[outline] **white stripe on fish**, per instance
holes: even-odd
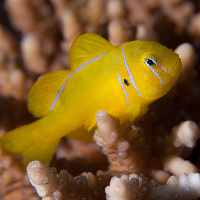
[[[119,79],[120,85],[121,86],[126,97],[126,100],[128,108],[129,108],[129,98],[124,86],[122,80],[121,76],[119,74],[115,74],[117,75]]]
[[[50,111],[52,111],[56,104],[58,100],[58,99],[60,96],[68,81],[75,73],[82,69],[86,66],[92,62],[93,62],[101,58],[105,55],[105,53],[88,61],[78,68],[72,72],[72,74],[66,79],[64,83],[61,87],[56,95],[56,96],[50,108]]]
[[[141,92],[137,87],[131,72],[129,67],[127,63],[124,51],[124,44],[123,46],[123,51],[122,49],[123,59],[124,63],[127,71],[129,75],[129,77],[131,81],[131,82],[134,87],[138,92],[141,97]]]

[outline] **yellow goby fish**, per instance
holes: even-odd
[[[171,50],[157,42],[151,41],[134,41],[115,46],[111,45],[107,40],[95,34],[87,33],[77,38],[73,44],[70,53],[69,62],[71,70],[60,70],[49,73],[43,76],[34,84],[29,93],[28,98],[28,109],[35,117],[42,118],[32,123],[15,129],[5,134],[0,140],[1,145],[13,153],[21,153],[23,157],[23,161],[26,165],[31,161],[38,160],[46,164],[49,163],[61,137],[66,136],[78,140],[87,141],[91,141],[96,123],[95,115],[100,110],[105,110],[112,115],[119,118],[121,123],[132,122],[146,112],[149,104],[166,94],[176,82],[181,70],[181,62],[179,56]]]

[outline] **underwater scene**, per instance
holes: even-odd
[[[0,200],[137,200],[200,200],[200,51],[200,1],[196,0],[36,0],[0,0]]]

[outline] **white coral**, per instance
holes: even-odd
[[[166,184],[167,185],[162,185],[156,188],[152,199],[157,199],[170,200],[174,199],[183,200],[188,200],[186,199],[194,200],[198,199],[199,196],[200,198],[200,174],[198,173],[191,173],[190,175],[182,174],[177,178],[176,176],[171,176],[168,180]]]
[[[134,199],[141,200],[161,200],[159,199],[166,200],[186,200],[188,199],[193,200],[197,200],[200,196],[200,173],[191,173],[189,176],[183,173],[179,177],[173,176],[170,177],[165,185],[158,185],[153,181],[138,177],[136,174],[134,174],[127,176],[122,176],[121,178],[113,177],[111,180],[110,185],[106,189],[107,199],[110,200],[136,200]]]
[[[196,145],[196,141],[198,140],[200,136],[200,132],[198,124],[192,121],[184,121],[186,122],[182,122],[179,126],[174,128],[173,133],[175,140],[173,142],[174,146],[179,147],[185,147],[193,149]]]
[[[110,186],[106,187],[106,191],[107,197],[108,200],[141,200],[146,199],[147,194],[154,188],[156,184],[155,181],[150,181],[146,179],[148,178],[141,178],[136,174],[132,174],[128,176],[127,175],[123,175],[121,178],[113,177],[110,182]]]

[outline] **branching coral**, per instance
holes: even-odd
[[[128,131],[126,127],[120,126],[119,121],[113,117],[109,115],[106,111],[99,111],[97,114],[97,118],[98,130],[95,132],[94,139],[99,145],[103,147],[102,151],[107,155],[110,163],[109,168],[109,173],[112,175],[117,175],[125,173],[145,173],[152,176],[159,181],[166,182],[162,178],[167,178],[165,170],[178,176],[181,173],[185,173],[189,174],[192,172],[197,172],[198,168],[188,161],[186,161],[179,157],[183,149],[192,148],[196,145],[196,141],[200,136],[200,131],[198,126],[196,123],[188,121],[182,123],[176,130],[173,134],[169,135],[162,135],[162,137],[149,136],[149,135],[144,133],[141,129],[134,126],[132,126]],[[164,172],[162,168],[164,168]]]
[[[108,180],[105,176],[101,175],[96,176],[91,173],[84,173],[74,178],[65,170],[60,171],[58,176],[56,168],[51,168],[48,166],[44,165],[37,161],[33,161],[28,165],[27,170],[28,175],[31,183],[36,189],[38,194],[43,200],[52,199],[58,200],[71,199],[104,199],[105,194],[104,191],[104,187],[108,184]]]
[[[186,199],[195,200],[200,197],[200,174],[191,173],[190,175],[182,174],[179,177],[173,176],[170,177],[165,185],[158,185],[155,181],[149,180],[146,178],[141,178],[135,174],[128,175],[130,176],[125,175],[120,178],[114,177],[111,180],[110,185],[106,189],[107,199],[112,200],[144,200],[142,199],[149,200],[158,200],[156,199],[169,200],[175,199],[184,200],[188,200]]]
[[[31,186],[27,176],[24,168],[20,162],[12,155],[5,151],[5,150],[1,149],[0,152],[0,199],[5,200],[14,200],[12,199],[21,200],[29,199],[32,200],[39,200],[39,198],[35,193],[35,189]]]
[[[13,97],[17,99],[22,99],[25,93],[24,82],[25,84],[25,76],[22,70],[20,69],[21,65],[20,61],[16,59],[19,55],[18,41],[17,43],[17,41],[4,27],[0,26],[0,88],[1,88],[0,92],[2,96],[7,97]]]
[[[109,168],[110,171],[127,172],[131,172],[133,169],[137,174],[140,170],[144,169],[143,166],[146,161],[142,161],[136,158],[140,158],[142,152],[140,151],[142,148],[145,153],[145,148],[143,149],[146,143],[143,132],[138,129],[134,128],[131,132],[125,128],[121,127],[118,120],[111,116],[105,111],[99,111],[97,114],[97,119],[98,129],[94,135],[94,139],[98,145],[103,147],[102,151],[107,155],[110,163]],[[135,145],[130,144],[130,141],[135,141]]]
[[[11,58],[16,58],[19,54],[19,48],[18,43],[14,36],[2,26],[0,26],[0,52],[6,55],[7,55]]]
[[[57,39],[59,38],[55,19],[53,17],[51,9],[47,3],[42,0],[35,2],[36,1],[12,0],[6,0],[6,6],[13,24],[16,28],[22,32],[23,38],[22,42],[20,46],[21,47],[24,64],[26,68],[34,73],[38,74],[47,72],[47,65],[50,65],[50,57],[54,55],[58,49]]]
[[[149,192],[147,188],[148,184],[151,185],[146,181],[144,181],[139,177],[135,174],[132,174],[128,176],[126,175],[124,175],[120,178],[114,177],[111,179],[110,184],[106,189],[107,199],[112,200],[122,200],[120,199],[129,200],[139,199],[138,200],[145,198],[144,197],[146,198],[146,194]],[[153,188],[153,184],[152,183],[151,188]]]
[[[60,171],[58,176],[55,168],[51,168],[48,166],[44,165],[37,161],[33,161],[28,165],[27,170],[28,175],[31,183],[36,189],[39,196],[44,200],[51,200],[84,199],[105,199],[104,187],[108,184],[109,180],[104,174],[96,176],[91,173],[84,173],[74,178],[65,170]],[[121,178],[113,177],[110,182],[110,185],[106,187],[105,191],[107,196],[105,197],[110,200],[144,200],[142,199],[153,200],[159,199],[168,200],[177,199],[186,200],[184,199],[196,200],[200,195],[199,188],[200,190],[200,174],[191,173],[190,175],[182,174],[181,173],[179,177],[173,176],[170,177],[165,185],[160,185],[153,180],[151,180],[146,177],[140,177],[136,174],[124,175]]]
[[[58,33],[55,19],[53,17],[52,11],[50,7],[47,3],[47,2],[43,0],[35,1],[27,0],[29,1],[23,0],[7,0],[6,3],[6,7],[10,15],[11,20],[13,25],[23,33],[23,35],[30,34],[32,34],[39,38],[43,42],[43,46],[44,50],[47,55],[52,55],[53,52],[54,54],[56,49],[55,49],[57,45],[56,40],[57,36],[56,34]]]
[[[190,86],[190,84],[194,79],[196,75],[196,71],[195,71],[194,67],[197,61],[197,56],[195,52],[194,47],[189,43],[184,43],[180,45],[175,49],[176,54],[177,53],[178,53],[181,59],[182,65],[182,69],[181,74],[178,81],[180,83],[178,84],[183,84],[189,86]]]
[[[18,100],[22,100],[25,94],[26,90],[26,89],[24,86],[26,81],[24,73],[20,68],[21,63],[20,62],[19,60],[13,59],[9,59],[4,53],[0,54],[0,84],[1,90],[0,92],[3,97],[13,97],[17,99]]]
[[[199,26],[200,22],[199,24],[200,20],[200,14],[199,12],[193,16],[190,22],[189,29],[190,30],[188,30],[190,34],[197,38],[199,38],[200,36],[200,24]]]

